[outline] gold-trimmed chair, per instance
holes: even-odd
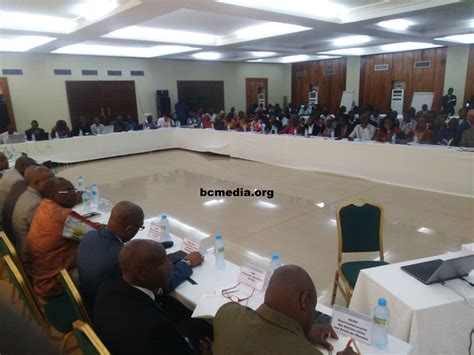
[[[63,269],[60,274],[60,279],[62,284],[65,289],[69,299],[72,304],[74,308],[76,318],[92,326],[92,323],[85,306],[79,291],[76,286],[73,280],[70,276],[67,270]]]
[[[73,324],[73,332],[80,347],[82,351],[83,355],[109,355],[110,353],[102,342],[98,337],[90,326],[90,325],[80,320],[76,320]]]
[[[10,256],[12,260],[20,271],[22,275],[26,275],[21,260],[20,260],[15,248],[8,237],[6,235],[4,231],[0,231],[0,256]],[[12,287],[10,299],[12,304],[16,303],[17,299],[16,291],[17,291],[16,287]],[[2,265],[3,267],[3,262]],[[10,281],[11,283],[11,278]]]
[[[343,295],[346,305],[349,306],[353,291],[360,271],[363,269],[386,265],[384,261],[383,242],[383,230],[384,212],[383,207],[375,203],[363,200],[356,200],[337,208],[336,213],[338,236],[338,245],[337,268],[335,275],[331,301],[332,306],[335,302],[338,287]],[[368,260],[358,261],[342,262],[343,253],[361,253],[363,252],[379,252],[379,261]]]

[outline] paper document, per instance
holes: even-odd
[[[220,307],[223,305],[231,301],[231,300],[220,295],[212,294],[203,294],[200,298],[198,303],[192,315],[192,318],[208,318],[213,319]]]
[[[324,355],[333,355],[337,354],[337,352],[343,351],[346,347],[347,344],[351,337],[347,337],[339,335],[339,339],[335,339],[329,338],[328,341],[333,347],[333,351],[329,351],[319,345],[315,347]],[[352,343],[352,348],[356,353],[357,351]]]

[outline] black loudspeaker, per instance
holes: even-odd
[[[170,98],[168,97],[157,97],[157,108],[158,116],[160,117],[164,115],[165,114],[170,115],[171,113],[171,107]]]
[[[167,90],[157,90],[156,92],[157,98],[161,97],[166,98],[164,97],[169,97],[169,91]]]

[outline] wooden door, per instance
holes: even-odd
[[[66,88],[71,121],[74,127],[80,116],[85,116],[88,122],[92,122],[93,116],[98,116],[104,124],[109,124],[118,115],[126,116],[131,114],[132,122],[138,122],[138,116],[134,81],[66,81]]]
[[[10,93],[9,90],[8,81],[6,77],[0,77],[0,133],[6,131],[9,125],[13,125],[16,132],[16,124],[14,116]]]
[[[201,108],[207,110],[211,110],[217,114],[220,110],[225,110],[224,95],[224,81],[177,81],[177,87],[178,99],[186,103],[191,111],[196,111]]]
[[[265,101],[267,105],[269,104],[268,99],[268,78],[246,78],[246,96],[247,110],[257,106],[258,104],[258,94],[264,91],[265,97]]]

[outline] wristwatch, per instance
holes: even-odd
[[[182,261],[184,261],[190,268],[191,266],[191,265],[190,261],[186,259],[182,259]]]

